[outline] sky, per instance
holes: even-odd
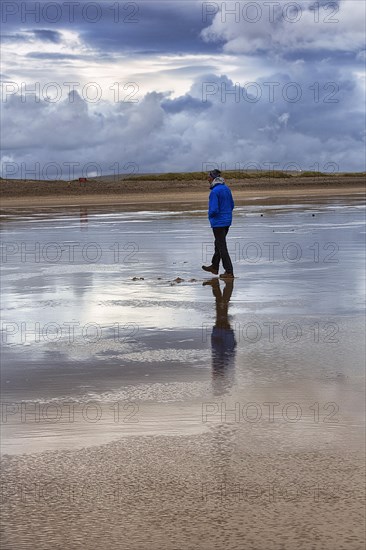
[[[329,172],[365,170],[365,2],[361,0],[236,1],[224,2],[189,0],[87,2],[83,0],[59,2],[3,0],[1,4],[2,51],[1,76],[1,177],[72,180],[80,176],[206,170],[215,167],[223,169],[292,169]]]

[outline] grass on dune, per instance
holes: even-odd
[[[179,181],[207,180],[207,172],[184,172],[182,173],[145,174],[136,174],[124,178],[124,180],[155,181],[170,181],[174,180]],[[258,171],[254,172],[236,171],[224,171],[223,176],[227,179],[232,179],[236,180],[266,178],[270,177],[275,178],[288,178],[292,177],[289,173],[281,171]]]
[[[336,177],[340,176],[361,177],[366,175],[364,172],[344,173],[328,173],[313,171],[307,171],[292,173],[278,170],[268,171],[232,171],[228,170],[223,172],[224,179],[231,180],[256,179],[254,180],[272,178],[287,179],[295,177]],[[182,172],[180,173],[144,174],[135,174],[130,176],[124,177],[124,181],[178,181],[207,180],[207,172]]]

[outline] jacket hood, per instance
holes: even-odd
[[[225,182],[224,178],[220,177],[216,177],[210,184],[210,189],[211,189],[217,185],[220,184],[225,184]]]

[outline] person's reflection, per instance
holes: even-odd
[[[222,293],[221,291],[219,279],[212,279],[202,284],[211,286],[213,294],[215,298],[216,312],[216,318],[211,335],[212,359],[212,377],[213,391],[214,395],[221,395],[227,392],[233,384],[234,381],[235,369],[236,340],[234,331],[231,327],[228,314],[228,309],[233,289],[234,282],[230,280],[225,281],[225,285]]]
[[[80,227],[81,231],[86,230],[87,230],[88,220],[88,209],[84,207],[80,207]]]

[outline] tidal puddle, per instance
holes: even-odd
[[[303,200],[301,204],[261,205],[256,200],[237,207],[228,242],[236,277],[232,284],[208,279],[200,265],[210,263],[213,247],[206,212],[193,206],[184,210],[139,211],[93,208],[33,211],[10,209],[2,212],[2,451],[6,454],[34,453],[48,450],[89,447],[140,435],[195,435],[211,433],[217,426],[236,425],[252,445],[263,445],[269,435],[279,448],[291,443],[292,449],[316,442],[357,446],[362,436],[364,345],[363,329],[365,212],[361,199],[345,197],[319,201]]]

